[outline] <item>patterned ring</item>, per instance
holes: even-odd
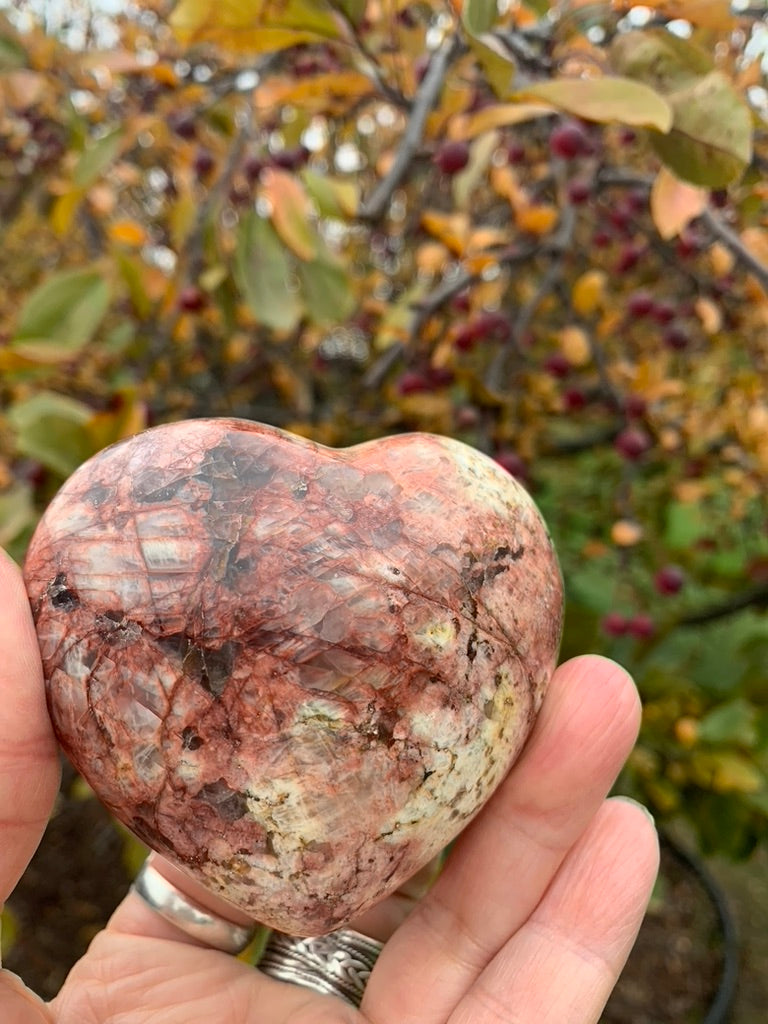
[[[322,994],[336,995],[359,1008],[370,974],[383,947],[382,943],[349,929],[342,929],[316,938],[296,938],[277,932],[272,933],[259,963],[259,969],[271,977],[307,988]]]

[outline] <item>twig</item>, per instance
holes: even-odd
[[[715,621],[751,607],[762,608],[768,608],[768,586],[760,586],[735,595],[724,601],[688,615],[679,620],[679,625],[686,626],[696,626]]]
[[[534,294],[521,307],[511,331],[510,344],[500,348],[488,368],[485,379],[485,386],[492,391],[499,391],[510,350],[519,356],[523,354],[522,340],[542,302],[556,287],[562,276],[563,271],[562,262],[572,240],[576,222],[576,214],[573,206],[569,204],[563,208],[558,229],[551,237],[531,248],[526,256],[531,257],[538,254],[553,256],[553,260],[547,267]]]
[[[768,294],[768,267],[753,254],[744,244],[739,236],[711,209],[707,208],[701,215],[701,221],[732,253],[752,274],[757,280],[764,291]]]
[[[438,100],[448,67],[458,47],[456,37],[451,37],[435,52],[419,90],[416,95],[401,146],[389,171],[379,184],[372,195],[362,206],[359,212],[360,220],[379,221],[387,211],[393,195],[405,176],[422,143],[424,130],[428,116]]]
[[[753,254],[744,244],[740,237],[708,206],[699,217],[702,224],[731,251],[734,256],[751,272],[765,292],[768,293],[768,267]],[[607,168],[603,168],[598,174],[599,183],[611,186],[650,189],[652,185],[652,179],[629,172]]]

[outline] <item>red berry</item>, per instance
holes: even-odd
[[[601,629],[609,636],[618,637],[627,634],[629,623],[625,616],[617,612],[610,612],[604,616],[601,622]]]
[[[417,393],[432,391],[434,386],[424,374],[414,371],[406,371],[400,378],[398,382],[398,390],[400,394],[404,396]]]
[[[193,115],[189,113],[180,113],[170,119],[170,125],[173,131],[181,138],[188,140],[195,139],[197,132],[197,128],[196,121]]]
[[[526,480],[528,476],[528,470],[526,465],[522,458],[514,450],[504,450],[497,453],[494,457],[496,462],[514,477],[519,480]]]
[[[454,340],[454,344],[457,349],[461,351],[470,351],[475,345],[478,340],[478,336],[474,328],[474,325],[470,322],[461,327],[455,336]]]
[[[619,141],[622,146],[630,146],[636,141],[637,137],[636,132],[632,129],[624,126],[619,133]]]
[[[431,60],[429,54],[424,54],[415,61],[413,66],[416,83],[421,84],[429,68]]]
[[[208,149],[201,147],[197,152],[194,163],[194,170],[199,179],[205,179],[214,169],[216,165],[216,161],[214,156]]]
[[[570,203],[574,205],[579,205],[588,201],[592,194],[592,186],[590,182],[583,179],[574,179],[568,183],[566,191],[567,197]]]
[[[307,162],[310,155],[310,151],[302,145],[276,152],[272,157],[272,161],[273,165],[285,170],[293,171],[302,168]]]
[[[248,181],[252,183],[258,179],[267,165],[267,163],[262,156],[255,154],[251,154],[245,160],[243,166],[243,172]]]
[[[660,594],[667,595],[673,595],[678,593],[682,588],[685,582],[685,575],[682,569],[676,565],[671,564],[664,567],[657,572],[654,578],[654,583],[657,590]]]
[[[593,235],[592,239],[593,245],[597,248],[606,248],[613,244],[613,236],[606,229],[597,229]]]
[[[576,412],[584,408],[587,404],[587,398],[583,391],[576,388],[566,389],[563,395],[563,402],[564,406],[567,411]]]
[[[671,302],[666,300],[662,300],[655,303],[651,312],[653,319],[658,323],[663,325],[672,321],[677,314],[676,306]]]
[[[554,353],[545,360],[544,369],[553,376],[559,379],[566,377],[572,371],[572,364],[563,353]]]
[[[439,388],[448,386],[453,383],[455,376],[454,372],[450,369],[446,367],[430,367],[427,375],[428,381],[433,388]]]
[[[506,149],[506,153],[507,163],[513,165],[518,165],[523,163],[526,158],[526,151],[524,146],[518,142],[514,141],[509,143]]]
[[[629,461],[638,461],[652,446],[652,439],[646,432],[638,427],[627,427],[619,433],[614,442],[615,449],[622,457]]]
[[[563,159],[570,160],[587,153],[591,148],[587,134],[583,126],[576,122],[566,122],[554,128],[550,135],[549,144],[552,154]]]
[[[637,639],[647,639],[653,636],[655,629],[655,625],[652,618],[646,614],[642,613],[634,616],[628,621],[628,632]]]
[[[632,316],[638,318],[648,316],[654,308],[654,299],[651,293],[643,290],[639,290],[631,294],[627,301],[627,312]]]
[[[690,337],[687,331],[679,325],[671,324],[665,330],[662,337],[664,344],[669,348],[675,351],[683,351],[688,348],[690,341]]]
[[[451,300],[451,306],[455,311],[465,313],[469,312],[471,303],[471,297],[469,291],[463,291],[455,295]]]
[[[635,394],[630,394],[626,397],[625,406],[626,415],[630,418],[637,419],[644,417],[647,411],[647,402],[642,396]]]
[[[442,173],[451,176],[457,174],[468,165],[470,153],[468,143],[464,141],[449,141],[442,144],[434,155],[433,161]]]
[[[200,312],[207,304],[207,296],[200,288],[194,285],[188,285],[183,288],[178,296],[177,302],[178,308],[186,312]]]
[[[619,255],[615,268],[616,273],[621,274],[626,273],[635,268],[643,254],[644,250],[641,246],[635,243],[629,243],[623,247]]]
[[[713,206],[719,209],[724,209],[728,204],[729,198],[727,190],[723,189],[719,189],[711,192],[710,197]]]
[[[511,333],[511,326],[509,320],[503,313],[496,311],[483,311],[472,322],[473,328],[479,340],[487,340],[494,339],[502,341],[507,340]]]

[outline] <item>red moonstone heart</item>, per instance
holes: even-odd
[[[424,434],[400,435],[336,451],[266,426],[237,419],[187,421],[150,430],[94,456],[71,477],[49,507],[30,545],[24,570],[42,652],[50,711],[63,749],[109,809],[142,839],[212,890],[272,927],[296,934],[317,934],[339,927],[395,889],[453,838],[486,801],[514,761],[532,726],[556,659],[562,619],[562,585],[555,554],[540,516],[525,490],[491,459],[453,440]]]

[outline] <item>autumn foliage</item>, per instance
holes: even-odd
[[[625,2],[403,0],[157,0],[113,24],[117,39],[101,40],[93,24],[48,36],[32,23],[0,16],[0,539],[19,558],[38,516],[64,477],[99,448],[154,423],[203,415],[245,416],[340,446],[407,429],[449,433],[488,452],[529,487],[550,522],[569,590],[564,655],[599,649],[625,663],[638,677],[645,708],[643,735],[620,785],[650,803],[657,815],[688,815],[706,848],[744,855],[768,835],[768,507],[768,218],[765,54],[756,14],[734,15],[724,0],[646,0],[641,13]]]

